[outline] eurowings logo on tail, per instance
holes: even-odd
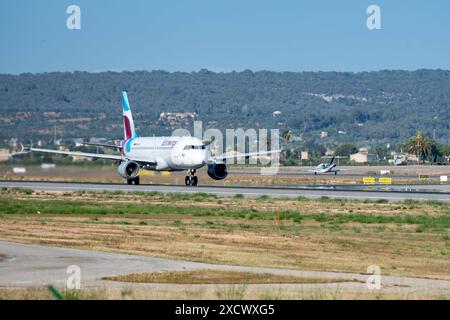
[[[132,139],[133,138],[137,138],[138,136],[135,130],[133,119],[128,99],[127,91],[123,91],[122,94],[123,117],[124,133],[124,140]]]

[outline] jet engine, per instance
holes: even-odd
[[[126,162],[122,162],[118,167],[118,172],[123,178],[128,179],[133,179],[137,177],[138,177],[140,170],[140,165],[136,162],[132,161],[128,161]]]
[[[215,180],[222,180],[226,178],[228,174],[227,169],[225,164],[221,163],[219,164],[210,164],[209,163],[207,172],[209,176],[210,177]]]

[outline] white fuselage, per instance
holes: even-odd
[[[150,162],[155,161],[158,165],[151,169],[159,171],[171,171],[195,169],[203,167],[207,162],[209,158],[209,153],[207,148],[200,139],[192,137],[182,137],[172,136],[170,137],[149,137],[135,138],[122,141],[122,151],[123,155],[132,159],[148,160]]]

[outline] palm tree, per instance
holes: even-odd
[[[419,162],[423,163],[426,159],[429,159],[432,155],[434,142],[430,140],[425,137],[423,132],[422,131],[418,131],[415,136],[411,137],[407,142],[406,145],[408,152],[417,155]]]

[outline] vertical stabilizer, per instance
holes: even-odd
[[[123,119],[124,135],[124,139],[126,140],[138,137],[136,132],[135,129],[132,115],[129,102],[128,100],[128,96],[126,91],[123,91],[122,94]]]

